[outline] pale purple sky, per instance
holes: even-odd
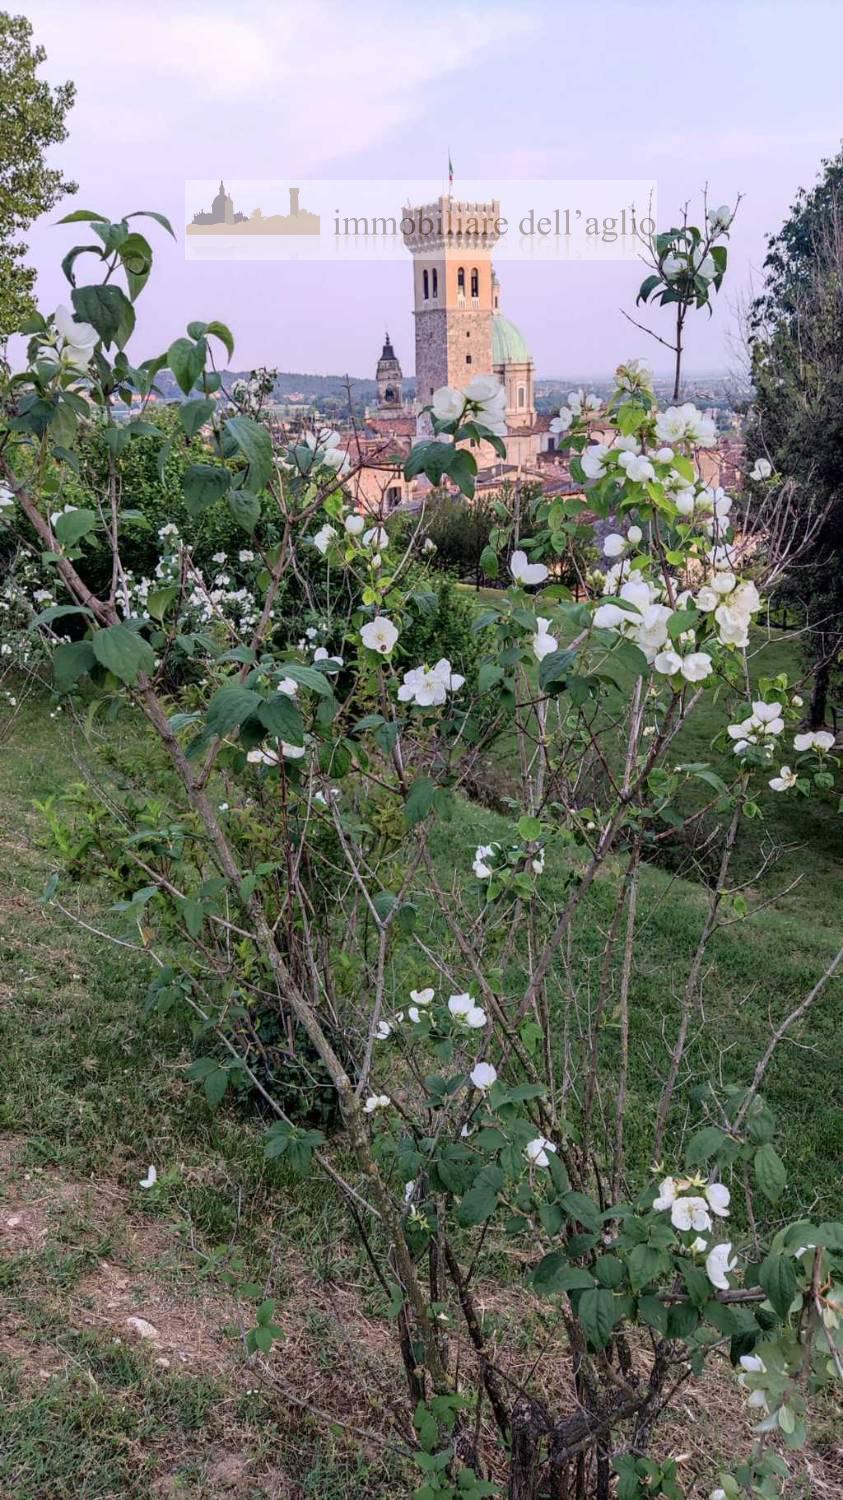
[[[766,234],[778,228],[799,185],[812,185],[822,158],[840,149],[843,7],[835,0],[712,0],[682,7],[669,0],[450,0],[227,0],[146,0],[127,6],[104,0],[13,0],[8,8],[27,14],[48,54],[46,76],[76,81],[69,139],[53,156],[80,190],[63,208],[88,207],[115,218],[138,207],[167,212],[181,236],[185,178],[427,178],[445,171],[449,147],[459,177],[655,178],[662,225],[708,181],[714,204],[746,194],[732,236],[732,265],[714,317],[695,317],[689,340],[689,370],[734,368],[737,306],[758,282]],[[167,346],[190,319],[222,319],[236,334],[235,367],[269,364],[292,372],[371,374],[387,327],[407,373],[413,371],[410,264],[185,263],[183,248],[155,231],[158,270],[143,297],[131,352],[138,360]],[[531,344],[539,376],[609,371],[623,357],[642,354],[664,369],[666,351],[623,322],[621,306],[631,312],[641,273],[634,264],[512,264],[501,266],[503,307]],[[68,298],[58,261],[81,227],[53,228],[59,209],[29,233],[42,309]]]

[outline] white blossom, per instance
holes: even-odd
[[[650,460],[643,456],[638,456],[628,452],[622,452],[619,459],[620,466],[625,470],[627,478],[632,482],[643,482],[655,479],[655,470]]]
[[[759,457],[756,461],[753,468],[750,472],[748,477],[753,481],[759,482],[767,479],[771,477],[773,470],[772,465],[769,460],[763,457]]]
[[[541,1135],[527,1143],[525,1150],[525,1156],[532,1165],[543,1167],[549,1167],[549,1153],[556,1153],[557,1147],[549,1140]]]
[[[557,649],[558,640],[549,633],[550,619],[537,617],[537,630],[531,641],[533,652],[539,662]]]
[[[770,778],[768,784],[771,789],[777,792],[781,792],[789,790],[797,783],[798,778],[796,773],[788,766],[784,764],[776,776]]]
[[[550,432],[557,435],[562,435],[566,433],[573,424],[574,418],[574,414],[568,406],[563,406],[556,417],[551,420],[549,428]]]
[[[345,517],[344,528],[347,534],[354,537],[362,535],[365,525],[365,521],[364,517],[356,513],[352,513]]]
[[[312,538],[313,544],[323,557],[325,556],[332,541],[336,538],[337,534],[336,529],[330,524],[326,522]]]
[[[642,541],[643,535],[642,529],[638,525],[633,525],[628,528],[627,535],[627,541],[633,545],[637,545]]]
[[[157,1183],[158,1177],[158,1173],[156,1167],[150,1163],[145,1177],[139,1180],[139,1186],[144,1189],[151,1189]]]
[[[695,1195],[675,1198],[671,1206],[671,1222],[675,1228],[685,1231],[692,1229],[699,1231],[711,1229],[711,1218],[705,1198]]]
[[[424,665],[404,673],[403,685],[398,690],[399,701],[412,703],[421,707],[442,706],[446,701],[448,693],[457,692],[465,682],[465,678],[459,674],[452,672],[450,662],[443,658],[432,667]]]
[[[732,1246],[730,1242],[713,1246],[706,1257],[705,1264],[706,1272],[710,1282],[716,1288],[724,1291],[729,1289],[728,1273],[734,1270],[738,1263],[736,1258],[732,1258]]]
[[[393,622],[386,616],[376,616],[374,620],[366,623],[361,630],[361,639],[366,647],[383,655],[389,655],[393,649],[399,637],[399,631]]]
[[[465,1025],[470,1029],[479,1029],[486,1025],[486,1012],[480,1007],[476,1005],[469,994],[465,993],[451,996],[448,1001],[448,1009],[455,1020]]]
[[[705,1196],[713,1213],[720,1217],[729,1217],[730,1190],[722,1183],[711,1183],[704,1190]]]
[[[620,533],[609,533],[605,538],[603,544],[603,550],[605,555],[613,558],[622,555],[626,547],[626,540]]]
[[[385,550],[389,543],[389,537],[386,529],[382,526],[375,526],[365,531],[363,535],[363,545],[379,550]]]
[[[479,845],[475,852],[473,863],[473,870],[477,879],[489,879],[493,873],[493,859],[500,849],[500,844]]]
[[[677,1196],[677,1186],[674,1177],[666,1177],[659,1185],[659,1194],[654,1201],[653,1206],[654,1210],[661,1212],[671,1208]]]
[[[363,1106],[364,1110],[367,1114],[372,1114],[380,1110],[388,1108],[391,1102],[390,1096],[386,1094],[373,1094],[368,1096]]]
[[[470,1074],[470,1079],[475,1088],[481,1091],[486,1091],[491,1088],[497,1078],[497,1071],[492,1064],[485,1062],[478,1062]]]
[[[794,747],[797,752],[801,752],[813,749],[822,752],[833,750],[835,743],[835,734],[823,730],[800,733],[794,736]]]
[[[525,586],[541,584],[548,576],[548,569],[543,563],[530,563],[525,552],[521,550],[514,551],[510,560],[510,570],[514,581]]]
[[[609,452],[608,446],[599,442],[588,447],[582,455],[580,460],[583,471],[587,478],[593,480],[600,480],[606,471],[606,462]]]
[[[411,990],[410,997],[416,1006],[424,1007],[430,1005],[434,998],[435,991],[432,987],[427,987],[421,990]]]

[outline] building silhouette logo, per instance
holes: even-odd
[[[187,235],[268,236],[318,236],[320,232],[320,216],[300,207],[298,186],[289,188],[289,213],[265,215],[260,208],[255,208],[249,215],[236,211],[231,195],[226,192],[224,183],[220,181],[219,190],[213,201],[209,212],[197,212],[186,228]]]

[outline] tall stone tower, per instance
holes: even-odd
[[[416,373],[416,395],[420,406],[428,405],[435,390],[444,385],[463,387],[474,375],[493,373],[493,278],[491,254],[500,234],[500,206],[498,202],[474,203],[459,201],[444,195],[431,204],[403,209],[402,227],[404,240],[413,257]]]
[[[379,410],[384,412],[395,411],[403,406],[403,378],[401,368],[387,332],[382,352],[376,368],[377,402]]]

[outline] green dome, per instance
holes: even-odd
[[[520,331],[498,311],[493,315],[492,328],[492,361],[494,366],[512,363],[521,364],[532,363],[532,355]]]

